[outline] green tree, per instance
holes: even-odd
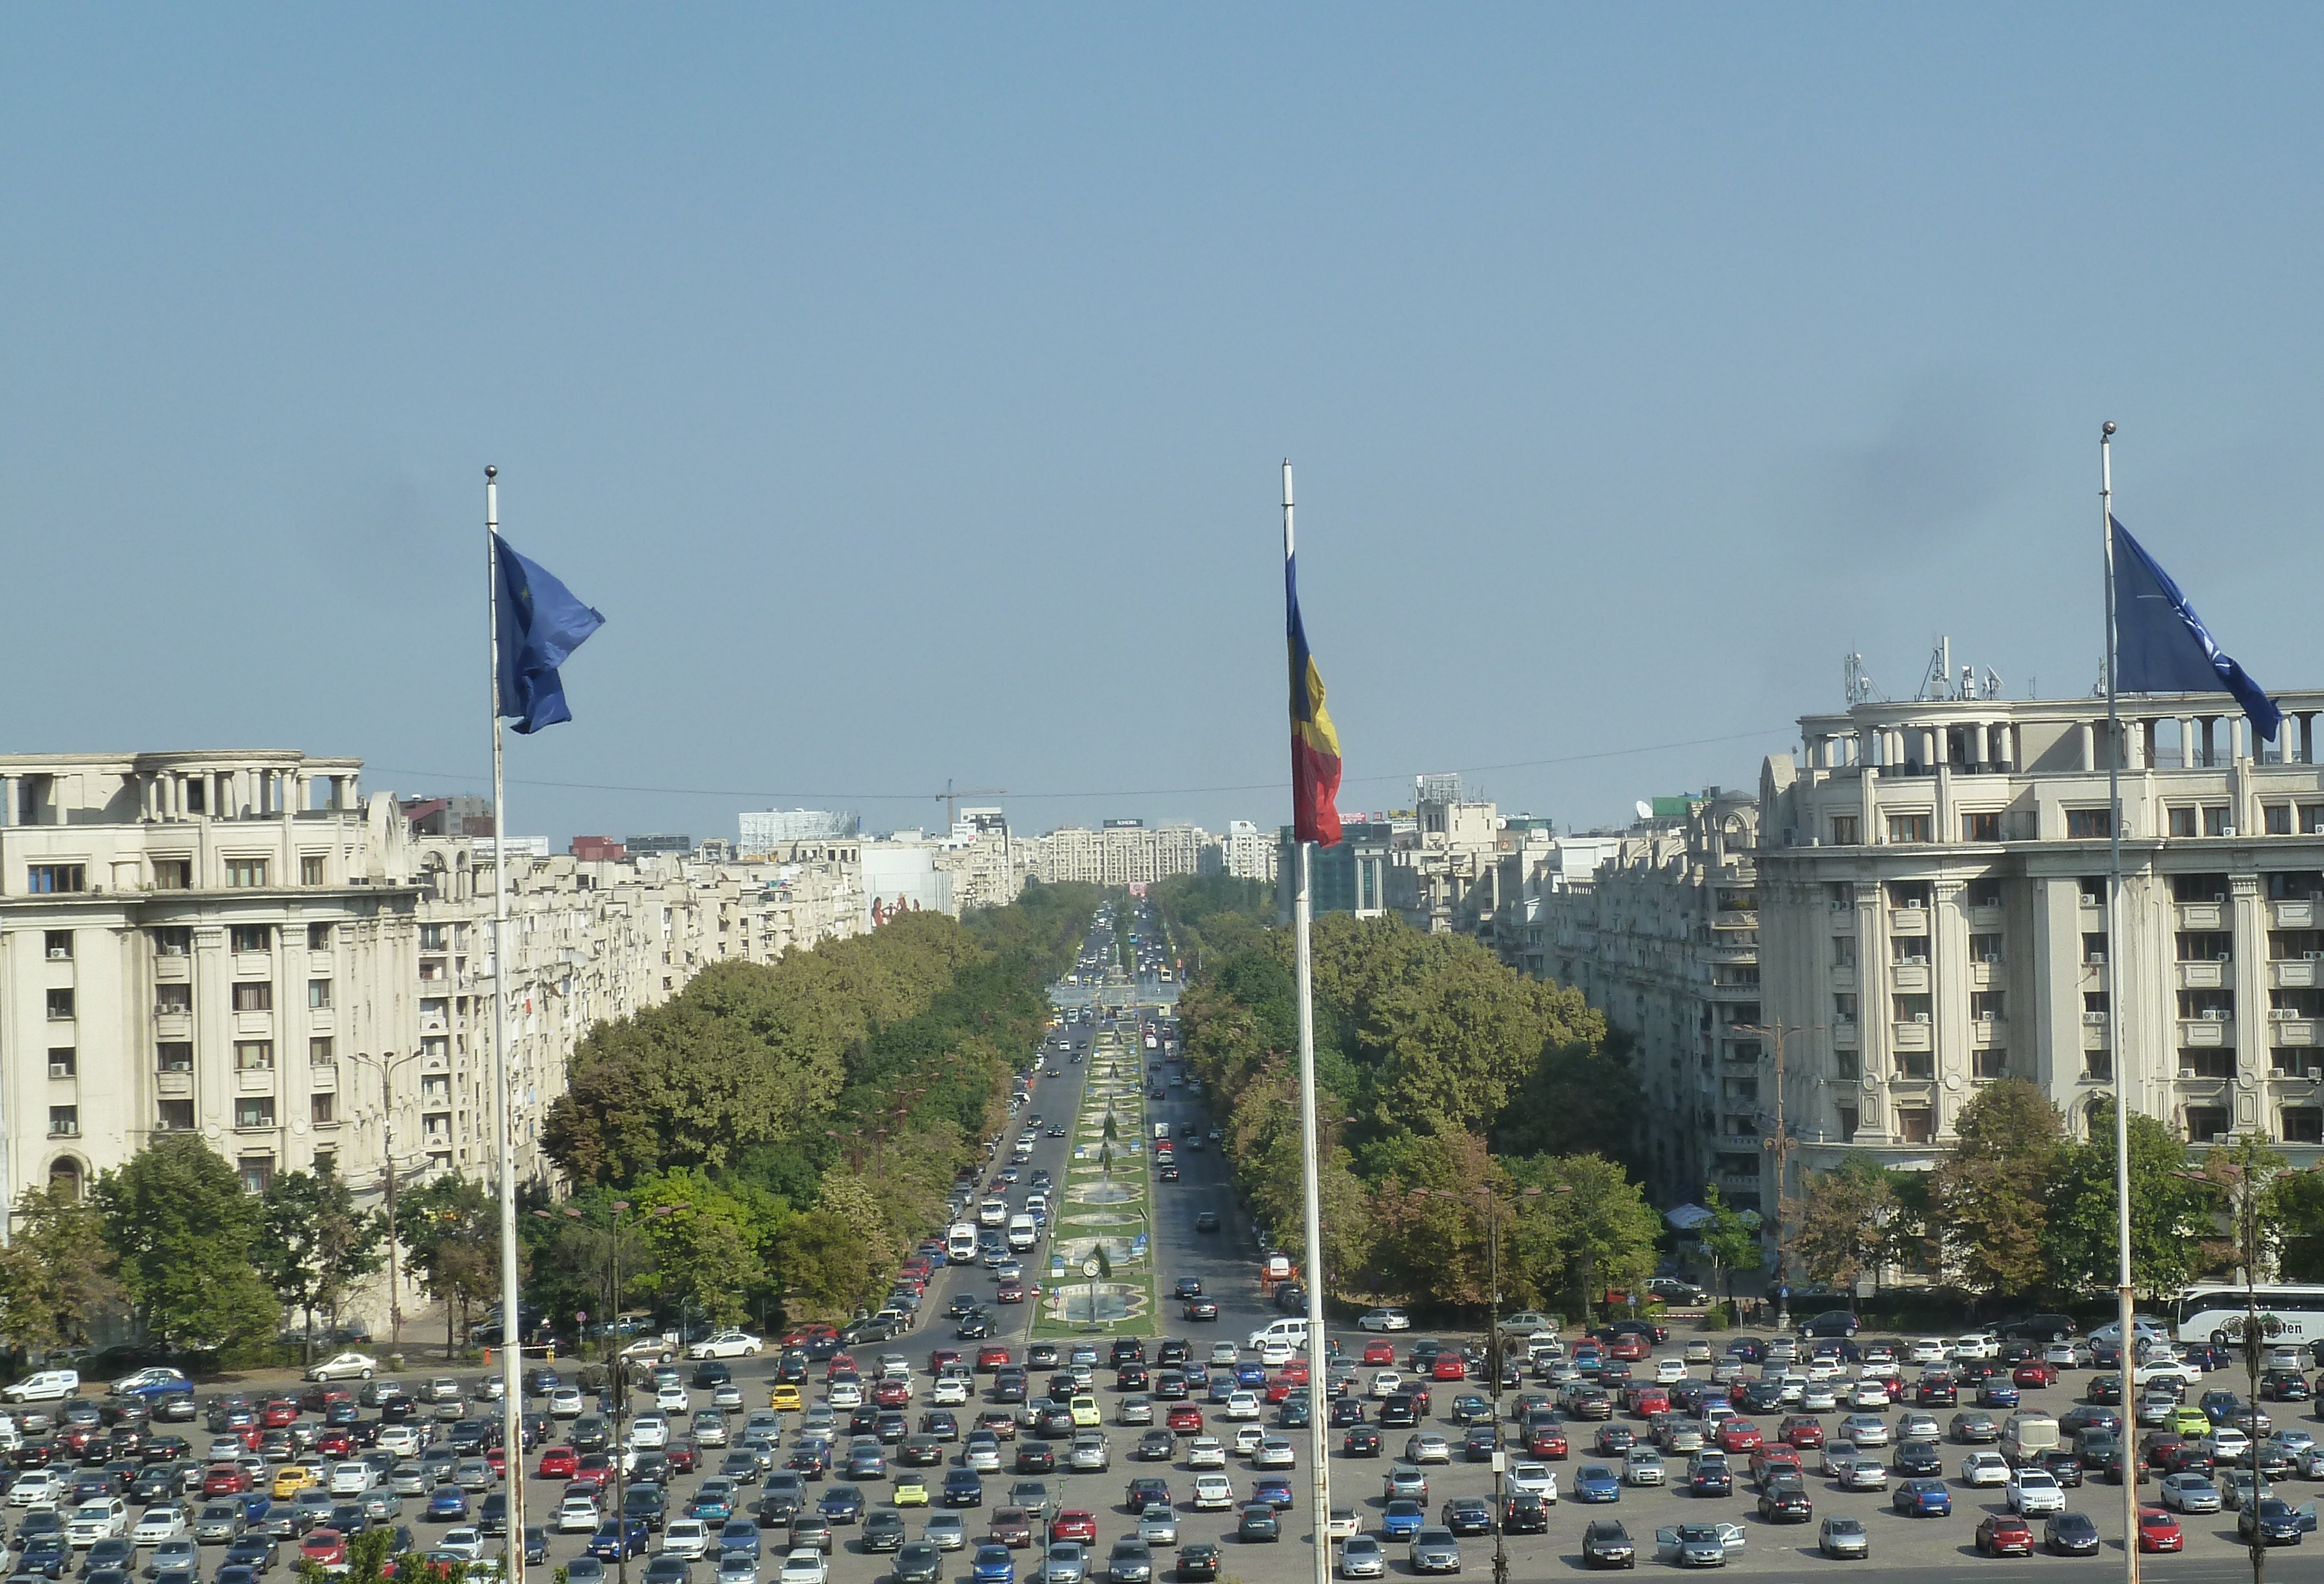
[[[1835,1170],[1811,1175],[1803,1199],[1799,1226],[1792,1239],[1792,1249],[1808,1277],[1852,1293],[1861,1281],[1876,1280],[1888,1253],[1894,1223],[1901,1211],[1897,1193],[1883,1169],[1868,1160],[1851,1156]]]
[[[262,1196],[260,1233],[255,1248],[260,1271],[282,1303],[302,1313],[307,1331],[306,1350],[310,1360],[317,1311],[335,1316],[342,1298],[354,1283],[378,1271],[384,1263],[387,1227],[383,1212],[362,1211],[328,1156],[323,1156],[314,1172],[289,1173],[275,1178]]]
[[[2047,1281],[2051,1266],[2043,1248],[2052,1185],[2064,1153],[2064,1119],[2042,1090],[2024,1078],[2004,1078],[1991,1082],[1962,1109],[1956,1119],[1957,1148],[1935,1173],[1932,1190],[1949,1263],[1962,1285],[1980,1294],[2011,1297],[2034,1291]]]
[[[1705,1183],[1702,1193],[1704,1207],[1711,1218],[1699,1228],[1695,1236],[1714,1266],[1714,1281],[1723,1272],[1730,1312],[1736,1310],[1735,1275],[1756,1272],[1765,1266],[1765,1247],[1761,1238],[1758,1220],[1726,1204],[1716,1185]]]
[[[245,1192],[233,1166],[195,1135],[158,1136],[124,1165],[99,1175],[92,1194],[108,1241],[118,1257],[122,1286],[150,1332],[174,1351],[207,1353],[272,1335],[282,1310],[259,1273],[255,1259],[262,1234],[259,1199]]]
[[[761,1251],[770,1231],[752,1202],[718,1186],[699,1168],[689,1171],[651,1174],[632,1185],[629,1194],[652,1257],[641,1285],[668,1304],[675,1300],[719,1325],[739,1324],[749,1313],[749,1294],[766,1285],[766,1272]]]
[[[86,1344],[94,1321],[119,1294],[115,1258],[97,1209],[68,1187],[27,1188],[18,1202],[9,1241],[0,1251],[0,1317],[10,1342],[36,1358],[60,1346]]]
[[[447,1174],[399,1197],[398,1238],[406,1251],[409,1268],[420,1274],[424,1289],[445,1306],[447,1357],[466,1328],[470,1314],[490,1303],[501,1288],[498,1202],[484,1183]]]
[[[1620,1163],[1592,1152],[1512,1163],[1512,1179],[1517,1187],[1541,1186],[1543,1194],[1516,1200],[1512,1239],[1520,1299],[1545,1304],[1563,1296],[1585,1323],[1596,1314],[1600,1296],[1609,1285],[1640,1288],[1652,1274],[1660,1234],[1660,1218]],[[1511,1253],[1504,1251],[1504,1270],[1510,1268]]]
[[[2133,1276],[2147,1296],[2164,1296],[2186,1285],[2201,1258],[2203,1240],[2214,1234],[2214,1202],[2201,1184],[2188,1180],[2185,1148],[2160,1120],[2135,1112],[2129,1118]],[[2112,1289],[2119,1261],[2115,1137],[2110,1110],[2093,1117],[2091,1138],[2060,1150],[2044,1203],[2039,1244],[2060,1288],[2086,1293]]]

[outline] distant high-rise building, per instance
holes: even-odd
[[[693,852],[694,844],[692,837],[683,834],[646,834],[625,837],[623,844],[629,853],[642,855],[682,856]]]
[[[798,810],[743,811],[739,817],[740,850],[746,854],[772,852],[779,844],[807,839],[855,836],[861,832],[860,815],[852,811]]]

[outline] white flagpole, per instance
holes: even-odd
[[[499,1146],[502,1274],[504,1472],[508,1521],[503,1577],[513,1584],[524,1584],[523,1447],[521,1379],[521,1336],[516,1208],[516,1153],[514,1146],[514,1109],[508,1055],[507,990],[512,977],[509,972],[506,850],[509,831],[503,777],[503,731],[498,685],[499,661],[496,466],[487,465],[488,693],[490,699],[495,860],[495,896],[493,962],[494,1117]]]
[[[1295,904],[1299,1054],[1308,1331],[1309,1460],[1313,1514],[1312,1556],[1314,1584],[1330,1584],[1332,1571],[1327,1438],[1326,1344],[1323,1302],[1323,1266],[1321,1238],[1318,1101],[1314,1065],[1311,948],[1311,843],[1300,841]],[[1292,469],[1287,458],[1283,465],[1284,548],[1287,566],[1295,550]]]
[[[2135,1452],[2135,1365],[2127,1119],[2133,1093],[2121,1000],[2121,962],[2125,944],[2120,934],[2123,813],[2119,779],[2122,744],[2118,713],[2115,553],[2111,498],[2110,445],[2116,426],[2111,420],[2103,423],[2101,439],[2101,502],[2105,563],[2107,730],[2106,752],[2109,794],[2109,870],[2107,894],[2107,963],[2108,1040],[2113,1064],[2116,1162],[2117,1275],[2126,1465]],[[2123,1482],[2126,1579],[2132,1584],[2139,1579],[2138,1527],[2139,1498],[2136,1478],[2126,1477]]]

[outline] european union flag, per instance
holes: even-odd
[[[558,668],[604,622],[600,612],[580,602],[555,576],[513,549],[500,535],[493,535],[499,575],[495,593],[498,615],[497,684],[500,712],[518,733],[532,733],[545,726],[571,720]]]
[[[2115,611],[2117,687],[2122,691],[2137,693],[2228,692],[2241,705],[2262,740],[2275,740],[2282,713],[2237,662],[2221,649],[2176,584],[2118,521],[2108,518],[2118,553],[2115,558]]]

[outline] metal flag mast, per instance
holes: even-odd
[[[1310,946],[1312,910],[1312,842],[1297,842],[1298,866],[1294,906],[1298,1012],[1298,1041],[1308,1334],[1309,1460],[1313,1512],[1312,1559],[1314,1584],[1331,1584],[1329,1473],[1327,1458],[1326,1354],[1321,1234],[1317,1091],[1314,1064],[1312,970]],[[1287,565],[1295,551],[1293,476],[1288,458],[1282,464],[1283,549]]]
[[[2119,933],[2123,874],[2121,848],[2123,822],[2119,771],[2123,753],[2118,713],[2115,547],[2111,500],[2110,445],[2116,425],[2104,421],[2101,435],[2101,507],[2105,559],[2106,682],[2107,710],[2106,753],[2109,797],[2109,868],[2107,892],[2107,1011],[2115,1091],[2116,1188],[2118,1253],[2118,1317],[2123,1404],[2127,1430],[2136,1400],[2127,1118],[2132,1094],[2120,999],[2122,942]],[[2125,1579],[2136,1584],[2141,1573],[2137,1546],[2139,1505],[2137,1478],[2124,1478]]]
[[[502,1270],[503,1432],[508,1521],[503,1577],[513,1584],[524,1584],[523,1444],[521,1382],[521,1336],[516,1211],[514,1117],[508,1054],[507,988],[511,980],[507,945],[507,824],[503,778],[503,738],[498,611],[497,467],[485,468],[488,632],[488,689],[491,725],[495,889],[493,951],[494,1119],[498,1137]]]

